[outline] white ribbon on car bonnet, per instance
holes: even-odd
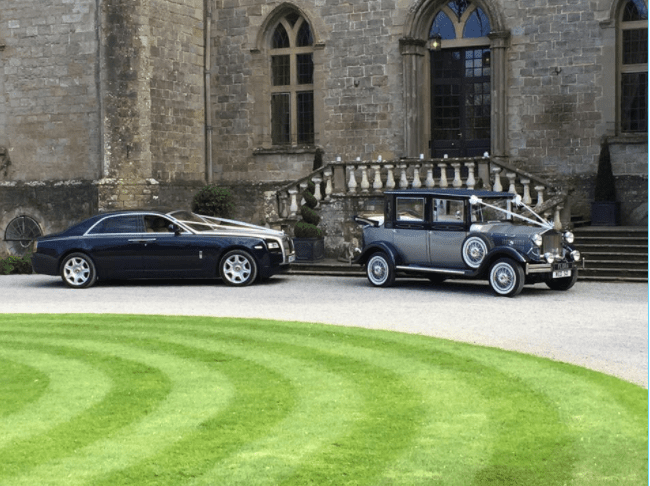
[[[482,204],[482,205],[496,210],[502,212],[507,215],[521,219],[530,223],[541,227],[545,229],[553,229],[553,224],[542,217],[523,202],[520,195],[516,195],[510,202],[514,203],[518,207],[522,206],[536,217],[539,221],[534,220],[500,207],[489,204],[485,202],[480,198],[475,195],[472,195],[469,200],[470,204],[473,205]]]

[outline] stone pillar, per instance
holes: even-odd
[[[424,71],[426,48],[426,41],[412,38],[401,38],[400,43],[400,52],[402,56],[404,95],[405,120],[404,125],[404,136],[406,153],[406,157],[417,157],[426,146],[425,137],[424,110],[427,108],[423,106],[421,93],[423,88]]]
[[[509,31],[493,32],[488,35],[491,41],[491,136],[491,152],[493,156],[501,157],[506,156],[507,152],[506,148],[507,130],[507,105],[506,101],[507,85],[507,72],[506,68],[507,60],[507,48],[510,37]]]

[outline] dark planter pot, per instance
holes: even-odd
[[[620,207],[620,203],[617,201],[599,201],[591,203],[591,222],[592,226],[619,226]]]
[[[324,238],[293,238],[293,241],[296,254],[296,262],[310,262],[324,260]]]

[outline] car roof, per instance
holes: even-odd
[[[385,194],[396,195],[438,196],[443,197],[447,197],[470,198],[471,196],[475,196],[479,198],[510,198],[515,197],[515,194],[505,192],[501,192],[482,190],[458,189],[441,188],[421,188],[417,189],[400,189],[385,191]]]

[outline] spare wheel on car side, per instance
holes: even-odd
[[[470,233],[464,241],[461,250],[463,261],[469,268],[476,269],[480,267],[488,253],[492,249],[492,245],[489,239],[484,235],[476,233]]]

